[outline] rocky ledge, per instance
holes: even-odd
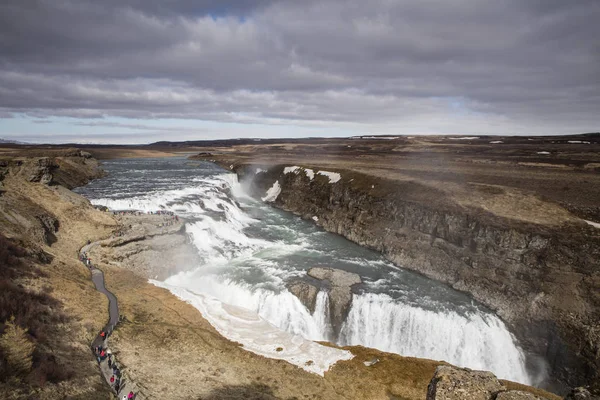
[[[546,400],[547,398],[532,393],[519,390],[510,390],[490,372],[482,371],[477,371],[449,366],[439,366],[436,370],[434,376],[429,384],[426,399],[429,400]]]
[[[318,286],[302,280],[296,280],[288,284],[288,289],[299,298],[302,303],[314,314],[317,295],[321,289],[327,290],[329,299],[329,304],[332,327],[334,335],[338,334],[351,306],[352,300],[352,287],[362,282],[359,275],[338,269],[328,268],[316,267],[308,270],[307,275],[321,282]]]

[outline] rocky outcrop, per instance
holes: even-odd
[[[565,400],[600,400],[600,395],[595,395],[591,394],[589,390],[587,388],[581,387],[577,387],[579,388],[574,388],[565,398]]]
[[[534,223],[500,216],[481,208],[463,206],[447,196],[442,190],[411,181],[392,181],[349,171],[340,171],[342,179],[335,181],[312,170],[295,169],[294,173],[284,173],[284,166],[274,167],[257,174],[255,166],[235,165],[234,170],[242,180],[252,180],[253,195],[262,196],[278,180],[282,192],[271,202],[275,206],[314,221],[328,231],[339,234],[361,245],[378,251],[397,265],[419,272],[469,294],[495,311],[505,320],[527,351],[541,356],[548,361],[552,375],[572,386],[591,385],[597,390],[600,386],[600,237],[599,230],[581,223],[557,225]]]
[[[359,275],[341,270],[329,268],[312,268],[308,270],[307,274],[316,279],[328,281],[329,287],[329,302],[331,322],[334,334],[338,334],[347,315],[352,302],[352,286],[362,282]]]
[[[120,215],[114,216],[123,228],[125,233],[101,241],[89,251],[88,256],[94,261],[105,262],[118,267],[132,271],[139,275],[152,279],[158,279],[163,280],[180,272],[188,270],[201,263],[197,253],[189,243],[185,234],[184,221],[180,219],[175,221],[169,216],[143,214],[139,216]]]
[[[436,369],[435,374],[428,387],[426,400],[544,400],[545,398],[526,392],[514,390],[509,390],[490,372],[480,371],[476,371],[449,366],[441,366]]]
[[[310,312],[312,314],[314,313],[315,309],[317,295],[320,289],[313,285],[303,281],[294,281],[287,285],[288,290],[298,298]]]
[[[311,313],[314,313],[317,295],[321,287],[328,291],[329,305],[329,310],[332,328],[334,335],[338,334],[351,306],[352,300],[352,287],[362,282],[359,275],[342,270],[330,268],[314,267],[307,270],[307,275],[322,282],[320,288],[305,281],[293,281],[288,285],[288,289],[299,298],[302,303],[309,309]]]
[[[28,176],[28,181],[33,182],[39,182],[43,184],[51,184],[53,177],[51,172],[59,167],[54,160],[47,157],[42,157],[28,164],[25,172]]]

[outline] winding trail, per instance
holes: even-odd
[[[85,257],[89,250],[98,244],[98,242],[93,242],[82,247],[79,253],[80,259],[83,263],[91,272],[91,279],[94,284],[96,289],[107,297],[109,301],[109,320],[102,330],[107,335],[103,338],[100,331],[93,341],[91,346],[95,356],[98,360],[100,369],[106,381],[117,396],[118,399],[127,399],[130,392],[135,394],[134,398],[139,399],[138,390],[135,384],[124,377],[121,372],[122,368],[108,347],[108,338],[112,333],[119,322],[119,311],[117,298],[113,293],[106,289],[103,272],[98,268],[92,264],[86,264]],[[100,345],[110,356],[103,359],[99,358],[95,351]],[[118,388],[110,380],[112,376],[116,380],[120,377],[120,384]],[[109,365],[109,359],[112,359],[112,366],[118,366],[116,370]]]

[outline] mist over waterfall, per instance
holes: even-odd
[[[525,368],[525,356],[504,324],[497,316],[468,297],[444,285],[393,265],[376,253],[360,247],[336,235],[322,231],[310,222],[273,208],[259,200],[247,197],[234,175],[208,163],[189,164],[185,159],[137,160],[107,161],[105,167],[110,174],[80,190],[95,204],[106,206],[114,210],[172,211],[186,219],[186,235],[198,254],[200,263],[179,268],[182,272],[159,283],[177,293],[184,290],[187,297],[200,296],[253,311],[265,320],[283,330],[308,339],[334,341],[342,345],[361,345],[407,356],[444,360],[455,365],[491,371],[502,378],[530,384],[530,379]],[[305,277],[305,271],[314,266],[327,266],[359,274],[364,282],[355,289],[349,312],[338,333],[332,327],[327,287],[318,292],[313,313],[286,287],[288,283]],[[203,306],[202,313],[211,313],[211,308]]]

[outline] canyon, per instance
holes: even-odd
[[[404,155],[394,151],[402,146],[367,142],[381,151],[378,155],[354,152],[355,158],[339,155],[353,150],[339,143],[335,154],[325,146],[289,145],[275,149],[258,146],[208,148],[199,159],[211,160],[236,173],[254,195],[281,209],[292,212],[356,243],[379,251],[398,266],[414,270],[469,294],[496,312],[510,327],[528,353],[539,356],[548,363],[549,372],[553,379],[569,386],[588,385],[598,388],[600,364],[600,232],[587,218],[598,221],[598,203],[594,203],[598,174],[594,168],[598,155],[593,149],[578,157],[590,159],[576,166],[558,158],[551,162],[563,164],[559,169],[549,164],[531,166],[524,160],[505,161],[498,156],[463,154],[450,146],[458,155],[452,155],[433,139],[419,139],[419,145],[403,144]],[[568,196],[559,188],[567,183],[575,186],[580,182],[582,192]],[[428,150],[427,162],[415,159],[416,147],[421,151]],[[547,147],[565,148],[536,139]],[[530,357],[531,368],[536,368],[536,357]],[[358,141],[347,141],[348,146],[357,147]],[[494,148],[486,144],[473,147]]]

